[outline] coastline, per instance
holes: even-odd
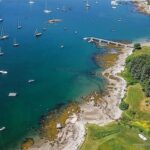
[[[74,113],[71,115],[69,117],[65,122],[65,127],[59,130],[56,140],[52,142],[46,139],[40,139],[36,140],[34,144],[28,149],[30,150],[50,150],[48,149],[55,150],[77,150],[81,145],[83,143],[86,132],[85,126],[87,123],[99,125],[105,125],[111,122],[116,120],[117,121],[121,116],[122,112],[119,108],[119,104],[124,96],[126,91],[126,86],[127,86],[126,82],[123,78],[118,75],[120,73],[124,70],[125,62],[126,58],[130,55],[132,54],[132,52],[133,48],[130,48],[131,44],[129,44],[129,45],[122,49],[120,55],[119,53],[117,61],[112,65],[114,66],[109,67],[102,72],[102,74],[106,79],[108,83],[106,88],[107,94],[106,94],[102,96],[95,92],[87,97],[87,100],[79,104],[80,109],[80,113]]]
[[[138,11],[145,14],[150,15],[150,5],[148,5],[146,0],[141,1],[137,0],[132,0],[132,1],[136,7]]]

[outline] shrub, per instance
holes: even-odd
[[[134,49],[137,50],[141,49],[141,44],[139,43],[135,43],[134,45]]]
[[[123,111],[128,109],[129,108],[129,104],[125,103],[127,102],[122,101],[119,106],[120,109],[123,110]]]

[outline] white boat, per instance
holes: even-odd
[[[78,31],[77,30],[73,33],[78,34]]]
[[[28,79],[28,83],[32,83],[36,81],[34,79],[30,79],[29,81]]]
[[[64,45],[61,45],[60,48],[64,48]]]
[[[42,33],[37,31],[39,30],[37,28],[34,34],[35,37],[38,37],[42,35]]]
[[[17,43],[16,39],[15,38],[13,42],[13,47],[17,47],[21,44]]]
[[[7,128],[5,127],[1,127],[0,130],[1,131],[5,130]]]
[[[17,93],[15,92],[11,92],[7,95],[10,97],[16,97],[17,95]]]
[[[0,74],[4,75],[8,73],[7,71],[1,70],[0,69]]]
[[[86,1],[86,8],[89,8],[90,6],[91,5],[87,2],[89,1]]]
[[[86,37],[82,39],[86,41],[88,38]]]
[[[113,9],[116,9],[116,6],[112,6]]]
[[[0,22],[3,22],[4,21],[1,17],[0,20]]]
[[[112,8],[117,8],[115,7],[119,5],[118,4],[116,0],[112,0],[111,2]]]
[[[45,6],[44,13],[46,13],[47,14],[52,12],[52,11],[48,9],[47,2],[47,0],[45,0]]]
[[[28,4],[29,3],[30,4],[34,4],[35,2],[33,0],[29,0]]]
[[[139,136],[143,141],[147,141],[147,139],[144,135],[140,134],[138,134]]]
[[[0,56],[4,55],[4,52],[3,54],[2,50],[0,46]]]
[[[9,35],[4,33],[4,31],[3,26],[1,30],[0,40],[4,40],[9,38]]]
[[[18,22],[17,29],[21,29],[22,27],[22,26],[19,19],[18,18]]]
[[[100,3],[96,0],[95,4],[96,2],[96,4]]]

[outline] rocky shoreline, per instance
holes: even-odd
[[[136,7],[138,11],[148,15],[150,15],[150,4],[148,4],[148,0],[132,0],[132,1]]]
[[[119,53],[117,61],[110,67],[106,69],[102,72],[102,75],[106,78],[108,83],[107,86],[106,92],[103,96],[96,92],[94,92],[86,97],[86,100],[80,104],[79,103],[80,111],[77,113],[74,112],[70,113],[68,111],[68,117],[65,121],[65,126],[61,127],[61,125],[58,121],[57,125],[57,129],[58,133],[56,139],[53,141],[49,141],[49,140],[45,138],[39,139],[34,141],[34,144],[28,149],[31,150],[76,150],[80,147],[84,140],[84,137],[86,133],[85,129],[85,125],[88,123],[99,125],[105,125],[113,121],[117,121],[121,116],[121,111],[118,106],[125,94],[126,90],[126,81],[121,77],[119,75],[124,68],[125,64],[125,60],[132,52],[133,48],[132,48],[128,45],[120,51],[122,52],[120,53]]]

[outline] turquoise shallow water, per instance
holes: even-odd
[[[4,49],[5,55],[0,58],[0,70],[4,69],[8,71],[8,75],[4,76],[0,76],[0,127],[5,126],[7,130],[0,132],[0,150],[14,149],[19,140],[32,131],[31,127],[38,128],[38,123],[41,115],[54,108],[61,103],[66,103],[90,92],[94,90],[102,90],[104,87],[104,83],[103,79],[89,76],[89,72],[93,71],[100,70],[91,59],[93,54],[98,52],[102,53],[103,49],[97,49],[92,45],[85,42],[82,38],[86,36],[93,36],[116,40],[133,40],[150,39],[150,17],[133,11],[133,7],[131,4],[125,5],[121,5],[115,10],[112,9],[109,0],[103,0],[99,1],[99,4],[95,4],[95,1],[88,1],[91,5],[91,9],[87,10],[85,9],[84,2],[80,0],[72,1],[74,0],[48,0],[48,6],[53,12],[48,15],[43,13],[44,5],[44,0],[36,0],[35,4],[31,6],[28,4],[27,0],[3,0],[0,4],[0,14],[5,20],[3,24],[0,24],[9,33],[10,37],[8,41],[0,41],[0,46]],[[43,32],[43,36],[38,39],[34,38],[33,35],[36,27],[41,31],[45,23],[49,18],[58,18],[63,19],[63,22],[53,25],[48,25],[47,30]],[[18,97],[12,98],[7,96],[10,91],[16,91],[19,93]],[[13,48],[12,45],[13,38],[16,38],[20,45],[18,48]],[[20,19],[23,27],[19,32],[16,28],[18,18]],[[27,84],[27,80],[31,78],[38,80],[34,84],[30,85]],[[55,9],[58,7],[62,8],[64,6],[71,9],[65,12]],[[59,48],[61,44],[65,45],[63,49]],[[122,17],[122,21],[116,21]],[[64,27],[68,27],[66,31],[64,31]],[[73,33],[77,30],[78,34]],[[115,29],[115,33],[111,31]]]

